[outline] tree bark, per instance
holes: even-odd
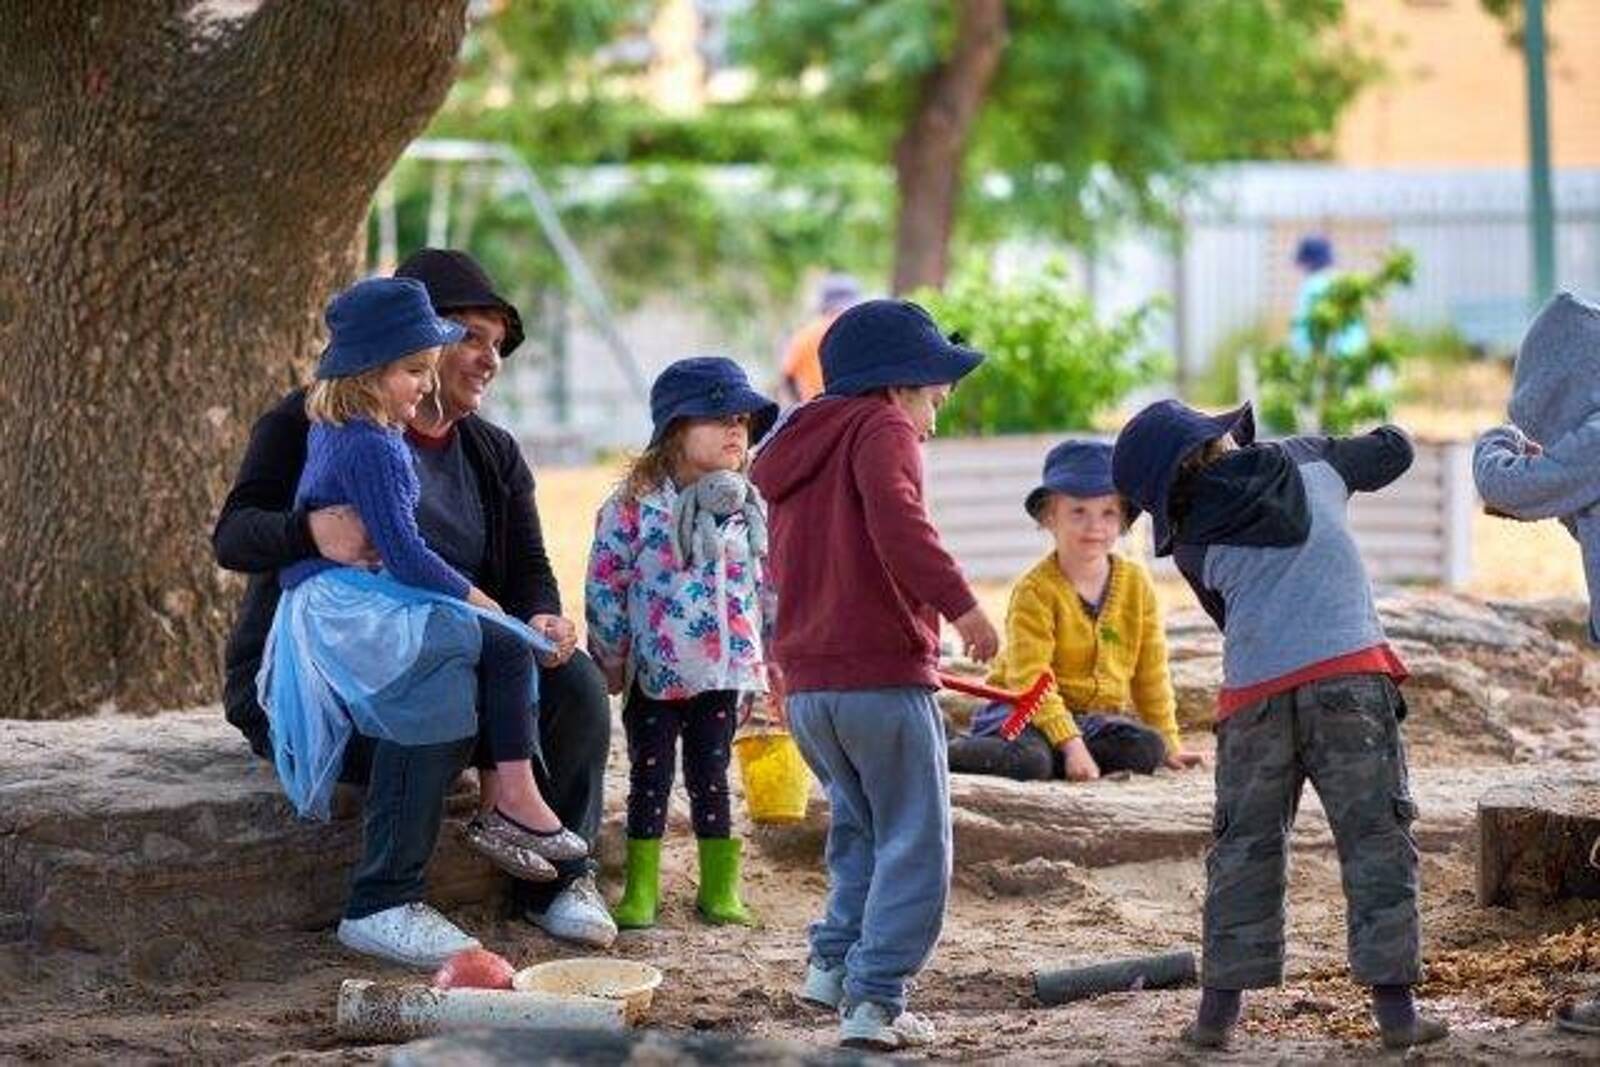
[[[1600,899],[1600,780],[1568,778],[1499,786],[1486,793],[1479,802],[1478,900],[1481,906],[1545,906],[1564,898]]]
[[[57,718],[108,708],[138,712],[215,699],[221,638],[234,613],[239,585],[213,563],[208,532],[255,415],[301,378],[319,349],[321,306],[356,271],[355,243],[373,189],[446,96],[465,27],[466,0],[372,4],[349,0],[0,0],[0,346],[8,365],[0,381],[0,717]]]
[[[910,123],[894,147],[898,200],[893,290],[901,294],[923,285],[938,286],[945,280],[952,227],[968,139],[1000,61],[1006,38],[1006,9],[1004,0],[964,0],[961,6],[955,49],[950,58],[925,76]]]

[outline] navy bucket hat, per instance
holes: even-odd
[[[1145,407],[1124,426],[1115,443],[1111,462],[1115,488],[1130,504],[1151,514],[1155,555],[1170,555],[1172,536],[1168,515],[1168,499],[1180,464],[1201,445],[1229,433],[1240,447],[1252,443],[1255,437],[1254,417],[1250,403],[1220,415],[1208,415],[1174,400],[1163,400]]]
[[[1112,495],[1117,492],[1112,475],[1112,445],[1097,441],[1069,440],[1052,447],[1045,458],[1041,484],[1030,492],[1025,499],[1024,506],[1029,516],[1037,519],[1039,509],[1048,495],[1053,493],[1082,498],[1091,498]]]
[[[474,258],[462,251],[427,247],[413,253],[395,270],[395,277],[414,278],[425,285],[435,311],[441,314],[463,311],[486,311],[498,313],[506,324],[500,353],[508,358],[523,342],[525,334],[520,314],[515,306],[496,292],[488,275]]]
[[[1308,271],[1318,271],[1333,263],[1333,251],[1331,242],[1325,236],[1313,234],[1302,238],[1298,244],[1294,259],[1295,264]]]
[[[333,379],[353,376],[423,350],[456,342],[466,335],[465,327],[435,314],[425,287],[418,280],[397,278],[374,278],[361,281],[336,295],[327,306],[324,317],[331,337],[315,371],[317,379]]]
[[[771,427],[778,414],[778,405],[753,389],[743,369],[732,360],[722,357],[694,357],[673,362],[655,380],[650,393],[651,413],[654,427],[649,446],[658,445],[674,421],[685,418],[717,418],[741,414],[750,414],[750,445],[756,444]]]
[[[985,356],[959,343],[959,338],[943,336],[927,311],[910,301],[879,299],[858,304],[842,312],[825,333],[819,348],[826,395],[855,396],[890,387],[912,387],[955,383],[978,366]]]

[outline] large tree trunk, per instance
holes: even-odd
[[[255,414],[300,378],[319,348],[321,305],[356,269],[356,239],[373,189],[442,101],[453,78],[468,0],[374,4],[356,0],[0,0],[0,348],[6,363],[0,385],[0,716],[50,719],[106,708],[145,710],[215,699],[221,638],[233,613],[238,588],[211,560],[209,529]]]
[[[898,294],[926,285],[942,285],[948,266],[948,251],[967,141],[1001,58],[1006,36],[1006,9],[1004,0],[963,0],[954,53],[925,77],[911,122],[898,141],[894,153],[899,198],[893,288]]]

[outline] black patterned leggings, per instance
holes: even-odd
[[[686,700],[659,700],[646,696],[635,686],[630,692],[622,712],[630,761],[627,834],[632,839],[651,839],[663,836],[677,758],[678,738],[682,734],[684,776],[695,834],[701,838],[729,838],[731,815],[727,773],[732,739],[736,728],[738,692],[726,690],[711,691]]]

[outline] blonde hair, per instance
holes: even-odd
[[[440,406],[437,366],[439,348],[432,348],[410,353],[352,376],[317,380],[309,387],[306,397],[306,412],[311,421],[341,426],[353,419],[365,418],[387,428],[394,424],[387,407],[381,385],[384,374],[397,364],[420,357],[427,357],[430,371],[428,394],[436,408]]]

